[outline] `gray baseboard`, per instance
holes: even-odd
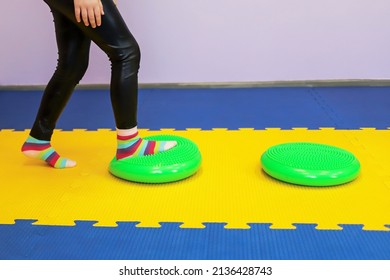
[[[139,88],[235,88],[276,87],[360,87],[371,86],[375,87],[382,86],[390,86],[390,80],[384,79],[358,79],[354,80],[313,80],[291,81],[282,81],[248,82],[230,82],[196,83],[141,83]],[[43,85],[0,85],[0,90],[13,90],[18,91],[39,90],[43,90],[45,86]],[[77,86],[78,89],[100,89],[109,90],[109,85],[107,84],[82,84]]]

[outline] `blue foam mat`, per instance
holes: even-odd
[[[320,127],[335,127],[335,123],[321,107],[313,96],[313,90],[309,88],[231,88],[227,89],[141,89],[139,96],[139,107],[138,111],[139,127],[156,130],[162,128],[174,128],[179,130],[189,128],[195,128],[210,129],[219,127],[231,129],[246,127],[261,129],[268,127],[278,127],[288,129],[292,127],[306,127],[316,129]],[[109,97],[109,92],[105,90],[76,90],[73,95],[59,120],[57,128],[65,130],[80,128],[95,130],[99,128],[115,128],[114,120]],[[33,123],[43,91],[0,91],[0,128],[20,130],[29,129]]]
[[[225,229],[223,224],[208,223],[204,229],[181,229],[179,223],[162,223],[162,228],[137,228],[135,223],[118,223],[119,227],[93,227],[94,222],[76,222],[76,226],[71,227],[57,226],[40,226],[30,225],[34,221],[20,220],[14,225],[0,225],[0,259],[8,259],[15,260],[48,259],[65,260],[69,259],[118,260],[152,260],[156,259],[165,260],[209,260],[216,259],[221,260],[238,259],[242,260],[251,259],[286,260],[332,260],[336,259],[345,260],[369,260],[390,259],[390,232],[380,231],[363,231],[362,226],[356,225],[343,226],[343,230],[316,230],[314,225],[297,225],[297,230],[281,230],[269,229],[270,224],[251,224],[251,229],[244,230]]]
[[[329,116],[335,123],[337,128],[344,129],[352,129],[357,126],[362,127],[374,127],[378,129],[387,129],[390,125],[390,87],[377,87],[379,88],[366,87],[359,88],[349,87],[343,88],[335,87],[329,88],[313,88],[314,96],[323,109],[327,112]]]
[[[211,129],[220,127],[233,130],[245,127],[260,129],[271,127],[278,127],[284,129],[289,129],[293,127],[304,127],[316,129],[320,127],[334,127],[335,123],[321,107],[314,98],[312,89],[307,88],[232,88],[230,89],[200,89],[152,90],[146,91],[140,100],[140,122],[147,127],[154,129],[160,127],[170,127],[178,129],[193,128]],[[159,118],[158,124],[154,118]]]
[[[152,129],[169,128],[183,129],[190,128],[196,128],[209,129],[219,127],[234,129],[245,127],[260,129],[271,127],[278,127],[284,129],[289,129],[293,127],[306,127],[310,129],[317,129],[321,127],[333,127],[341,129],[358,129],[362,127],[374,127],[380,129],[384,129],[390,126],[390,87],[344,87],[342,88],[252,88],[186,89],[141,89],[139,96],[139,127]],[[100,128],[115,128],[108,90],[76,90],[58,123],[58,128],[66,130],[81,128],[94,130]],[[42,91],[0,91],[0,128],[22,130],[30,128],[36,113],[42,93]]]

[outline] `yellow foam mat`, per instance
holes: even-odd
[[[201,169],[193,176],[180,182],[158,185],[138,184],[118,179],[107,173],[108,164],[114,155],[116,146],[115,132],[108,130],[89,131],[77,130],[68,132],[56,131],[52,144],[60,154],[77,161],[77,168],[61,170],[48,167],[45,163],[24,157],[20,152],[20,148],[29,131],[16,132],[9,130],[0,130],[0,141],[2,149],[0,164],[1,181],[0,186],[0,223],[12,224],[18,219],[35,219],[39,225],[75,225],[75,221],[96,221],[95,226],[116,226],[116,222],[139,222],[139,227],[159,227],[159,222],[177,222],[188,228],[202,228],[204,223],[226,223],[226,228],[249,228],[250,223],[271,223],[273,228],[292,229],[295,223],[318,223],[317,229],[341,229],[341,224],[363,224],[365,230],[389,230],[385,225],[390,225],[390,130],[363,129],[359,130],[337,130],[330,128],[311,130],[302,128],[283,130],[273,128],[264,130],[243,129],[232,131],[221,129],[206,131],[191,129],[183,131],[169,130],[154,131],[140,130],[141,135],[171,134],[186,137],[198,144],[203,157]],[[354,153],[362,164],[361,175],[354,182],[334,187],[303,187],[281,182],[269,177],[261,170],[260,155],[272,145],[295,141],[308,141],[338,146]]]

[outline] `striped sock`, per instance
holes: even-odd
[[[21,149],[24,155],[31,158],[40,159],[46,161],[50,165],[55,168],[59,168],[60,169],[64,168],[73,167],[76,165],[76,162],[62,157],[51,147],[50,141],[39,140],[31,136],[29,136],[26,141],[23,145]]]
[[[177,144],[176,141],[155,141],[145,140],[140,137],[136,128],[132,129],[126,130],[117,130],[118,134],[117,135],[117,151],[116,156],[117,160],[123,159],[129,157],[149,155],[155,154],[159,152],[165,151],[173,147]]]

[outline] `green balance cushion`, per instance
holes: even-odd
[[[357,158],[350,152],[340,148],[333,146],[321,144],[305,142],[294,142],[272,146],[261,155],[261,162],[263,170],[269,175],[279,180],[298,185],[313,186],[331,186],[343,184],[352,181],[358,177],[360,170],[360,164]]]
[[[197,145],[190,140],[182,137],[169,135],[160,135],[156,136],[144,137],[145,140],[168,141],[176,141],[177,145],[169,150],[152,155],[141,156],[137,157],[132,157],[120,160],[114,158],[109,165],[109,172],[115,176],[125,180],[143,183],[166,183],[184,179],[196,173],[200,166],[202,158]]]

